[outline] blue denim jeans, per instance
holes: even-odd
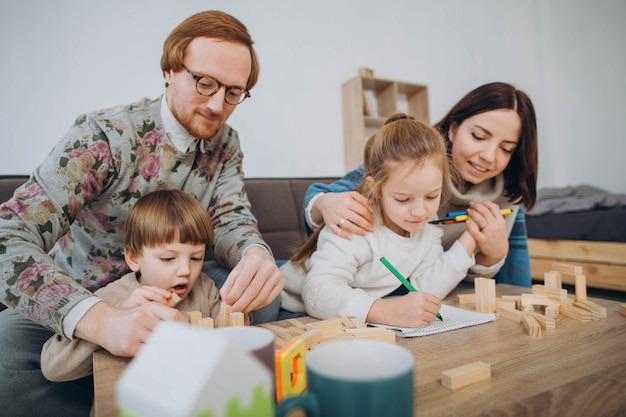
[[[89,416],[93,400],[93,381],[92,376],[69,382],[51,382],[45,379],[40,368],[40,356],[43,345],[54,333],[11,309],[5,309],[0,314],[0,405],[0,415],[15,417],[45,416],[56,417],[74,416],[78,417]]]

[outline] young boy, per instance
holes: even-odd
[[[175,306],[180,312],[200,311],[203,317],[217,317],[220,303],[219,294],[213,280],[201,271],[207,246],[213,242],[213,231],[210,218],[205,208],[191,195],[178,190],[160,190],[145,195],[139,199],[130,211],[124,226],[125,237],[124,256],[131,272],[94,293],[112,306],[123,308],[130,308],[151,302],[169,305],[174,293],[182,299]],[[71,340],[56,334],[45,343],[41,355],[41,368],[45,377],[52,381],[70,381],[92,374],[92,354],[101,347],[88,341],[77,339]]]

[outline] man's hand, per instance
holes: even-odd
[[[135,355],[147,338],[161,321],[174,320],[187,322],[186,318],[178,311],[156,302],[148,302],[138,307],[127,309],[119,309],[102,302],[98,302],[88,311],[78,323],[73,336],[90,341],[102,347],[115,355],[131,357]]]
[[[231,306],[232,311],[241,311],[245,313],[256,310],[269,304],[279,295],[283,288],[285,283],[274,259],[268,251],[259,246],[252,246],[247,249],[240,261],[231,272],[220,290],[220,294],[223,301]]]

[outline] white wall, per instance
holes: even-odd
[[[163,40],[178,23],[195,12],[207,9],[220,9],[235,15],[249,27],[261,60],[261,78],[250,99],[237,109],[229,121],[240,133],[245,154],[244,166],[247,177],[297,177],[343,175],[341,84],[356,75],[360,66],[374,69],[376,76],[429,85],[431,122],[437,121],[464,93],[481,84],[493,81],[508,81],[532,96],[538,115],[540,151],[539,187],[591,184],[613,192],[626,193],[626,140],[622,126],[626,113],[626,47],[626,3],[622,0],[450,0],[437,2],[428,0],[320,0],[314,1],[268,0],[175,1],[167,0],[56,0],[1,0],[0,5],[0,124],[1,130],[0,174],[29,173],[47,154],[79,114],[145,97],[156,97],[164,91],[159,65]]]

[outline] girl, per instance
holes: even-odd
[[[441,226],[444,231],[442,242],[446,251],[467,230],[477,241],[476,265],[470,269],[469,276],[494,277],[507,261],[502,278],[497,281],[530,287],[530,270],[522,205],[529,211],[535,203],[538,161],[536,117],[533,104],[525,93],[506,83],[495,82],[480,86],[466,94],[435,126],[445,138],[453,167],[461,175],[451,183],[451,197],[446,205],[442,205],[440,213],[468,210],[469,218],[468,222]],[[362,235],[372,230],[371,210],[366,199],[351,190],[363,176],[363,167],[359,167],[331,185],[317,183],[309,186],[304,201],[306,222],[313,230],[321,220],[339,236],[349,239],[351,233]],[[514,213],[505,217],[500,214],[500,208],[512,208]]]
[[[349,240],[345,240],[326,227],[321,227],[295,254],[288,263],[280,267],[287,284],[282,295],[282,308],[291,311],[305,311],[311,316],[322,319],[340,316],[356,317],[365,321],[405,327],[423,327],[433,320],[440,307],[440,298],[444,297],[466,276],[468,268],[474,264],[475,241],[468,232],[462,234],[450,250],[444,253],[441,243],[442,230],[428,222],[436,216],[442,197],[446,199],[449,174],[445,142],[436,130],[405,115],[393,115],[380,130],[367,141],[364,153],[364,179],[355,190],[366,199],[373,211],[374,231],[363,236],[355,235]],[[381,257],[387,258],[420,291],[408,293],[397,279],[380,261]],[[382,298],[397,291],[400,297]]]

